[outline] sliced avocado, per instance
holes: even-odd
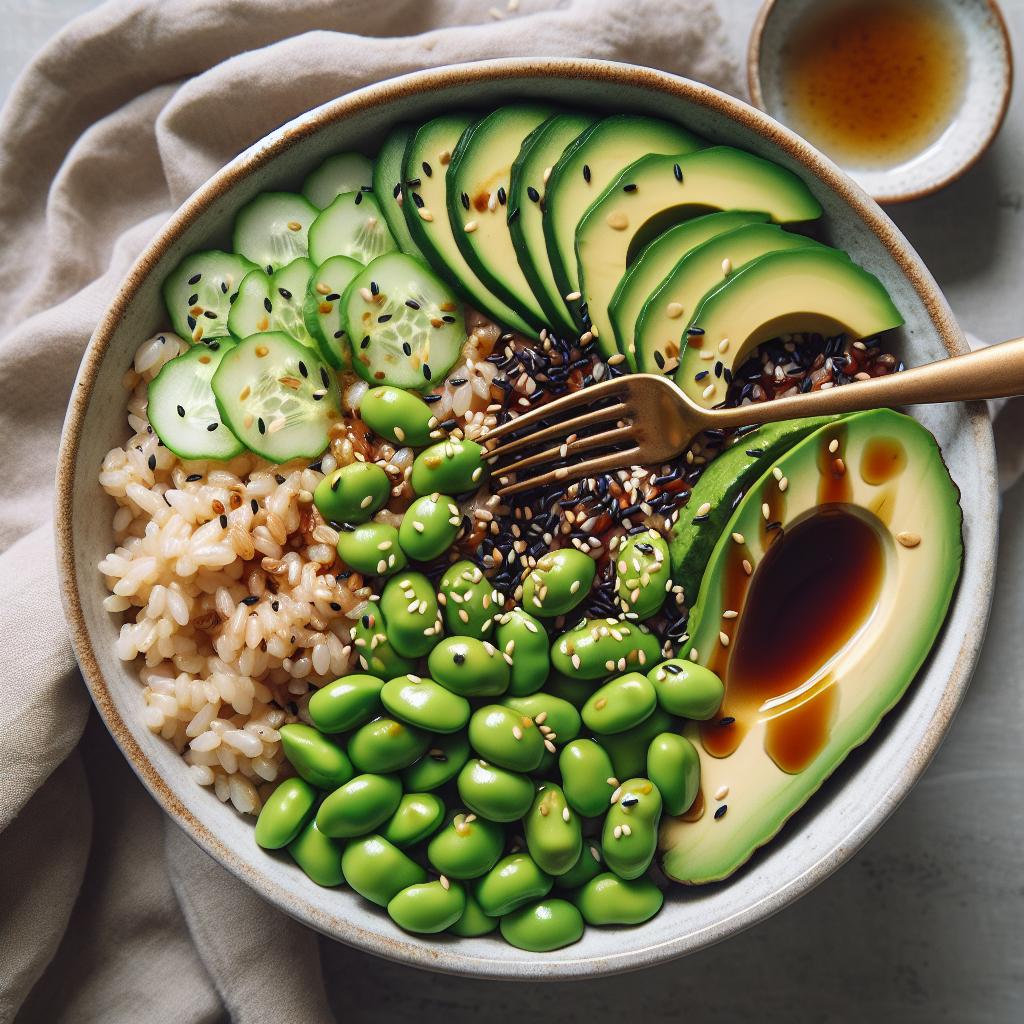
[[[682,587],[685,601],[691,604],[695,601],[700,583],[713,549],[740,500],[751,483],[759,479],[778,458],[812,432],[839,418],[835,416],[822,416],[765,424],[738,437],[706,467],[691,491],[686,505],[673,527],[669,543],[673,580]]]
[[[422,254],[412,238],[403,211],[404,195],[402,185],[402,167],[405,150],[414,132],[414,126],[402,124],[393,128],[382,145],[373,166],[372,184],[375,197],[393,237],[402,251],[410,255],[422,258]]]
[[[637,372],[635,333],[638,320],[645,303],[683,257],[700,245],[714,237],[748,224],[768,221],[767,213],[736,211],[725,211],[696,217],[674,225],[658,236],[643,249],[621,279],[609,304],[609,315],[614,331],[616,349],[625,355],[631,370]]]
[[[686,155],[650,155],[637,160],[618,175],[586,213],[577,228],[575,244],[580,276],[579,289],[583,296],[579,316],[589,323],[605,356],[615,354],[614,332],[609,316],[609,306],[618,285],[627,270],[633,252],[654,235],[704,209],[762,210],[778,223],[810,220],[820,216],[821,206],[798,177],[782,167],[743,151],[721,146]]]
[[[496,322],[510,329],[532,334],[532,329],[522,317],[487,288],[467,263],[454,238],[447,213],[446,179],[452,153],[464,131],[476,121],[474,115],[457,113],[439,117],[420,127],[409,141],[403,160],[402,182],[405,194],[403,210],[411,236],[435,272],[450,283],[467,303]],[[424,169],[424,163],[432,169],[429,175]]]
[[[579,290],[579,276],[575,247],[576,229],[590,205],[599,197],[610,182],[627,166],[645,154],[678,154],[698,150],[707,144],[683,128],[659,119],[622,113],[602,119],[582,134],[555,164],[548,181],[545,203],[544,230],[550,264],[559,295],[563,297]]]
[[[553,116],[537,128],[527,137],[512,167],[510,180],[508,226],[520,265],[546,318],[546,323],[558,333],[569,335],[575,333],[575,326],[570,312],[555,280],[548,257],[543,222],[546,205],[547,182],[558,160],[569,144],[595,121],[592,115],[567,113]],[[511,211],[519,211],[514,218]]]
[[[452,154],[448,177],[447,210],[454,238],[465,259],[488,288],[533,327],[533,338],[546,324],[547,318],[520,266],[507,222],[520,212],[508,205],[511,169],[527,137],[551,115],[551,108],[540,105],[522,104],[498,108],[464,133]]]
[[[740,367],[757,345],[781,334],[811,331],[834,334],[843,333],[856,340],[903,324],[903,318],[878,279],[851,261],[844,253],[822,246],[770,253],[745,265],[702,301],[690,324],[675,381],[694,402],[708,408],[723,402],[733,370]],[[712,366],[714,373],[697,379],[702,370]]]
[[[682,655],[717,672],[727,686],[721,709],[709,722],[687,724],[684,732],[699,748],[702,793],[686,816],[665,820],[660,835],[664,871],[674,880],[697,884],[723,879],[736,870],[796,812],[855,747],[864,742],[912,681],[940,632],[959,574],[963,554],[959,498],[933,437],[915,420],[885,409],[849,416],[817,430],[785,454],[749,489],[716,545],[691,614],[691,637]]]
[[[627,360],[632,356],[640,372],[674,374],[677,368],[686,337],[685,330],[705,296],[715,290],[745,264],[771,252],[815,246],[820,244],[805,236],[785,231],[776,224],[750,224],[711,239],[688,253],[651,293],[638,318],[632,342],[636,350],[627,353]],[[706,388],[713,366],[708,365],[713,349],[703,349],[704,360],[694,374],[700,374],[701,389]]]

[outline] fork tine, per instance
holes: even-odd
[[[617,420],[630,410],[623,402],[610,407],[593,411],[575,418],[558,422],[494,448],[486,452],[486,457],[490,460],[510,455],[517,451],[553,437],[567,437],[587,427],[602,423],[608,420]]]
[[[614,444],[618,441],[630,438],[633,432],[631,428],[626,427],[609,430],[565,444],[566,455]],[[562,456],[561,445],[525,458],[506,466],[499,467],[496,471],[499,476],[516,473],[542,463],[552,461]]]
[[[567,483],[590,475],[608,470],[620,469],[627,465],[640,454],[640,449],[635,446],[630,449],[616,452],[569,467],[563,467],[536,478],[503,487],[496,493],[502,496],[508,496],[555,483]]]

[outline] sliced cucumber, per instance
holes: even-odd
[[[223,357],[212,381],[212,388],[221,417],[235,435],[254,453],[274,463],[283,463],[298,458],[312,459],[320,455],[328,445],[330,428],[340,415],[341,402],[338,383],[333,370],[313,352],[282,332],[254,335],[234,346]]]
[[[269,192],[258,195],[238,212],[234,225],[233,248],[270,274],[307,254],[307,236],[310,226],[317,217],[319,211],[304,197],[293,193]]]
[[[363,269],[351,282],[342,300],[347,331],[352,340],[354,369],[366,380],[373,385],[385,384],[408,389],[430,388],[441,382],[458,358],[466,338],[465,324],[457,298],[448,286],[420,261],[402,253],[395,252],[383,255]]]
[[[148,417],[153,428],[163,445],[180,458],[188,460],[229,460],[245,451],[245,447],[225,424],[219,413],[211,385],[211,381],[223,358],[236,344],[229,339],[223,338],[199,344],[166,363],[150,384],[148,390]]]
[[[163,286],[163,298],[174,331],[182,338],[193,341],[226,336],[229,332],[227,321],[230,308],[242,279],[252,270],[256,269],[255,265],[243,256],[219,251],[205,251],[187,256],[166,279]]]
[[[397,248],[373,192],[360,190],[339,195],[316,219],[309,231],[309,255],[318,266],[335,256],[342,255],[349,257],[364,265],[382,254]]]
[[[336,197],[344,193],[359,191],[372,185],[373,163],[364,155],[357,153],[343,153],[329,157],[317,168],[308,175],[302,186],[302,193],[316,208],[323,209],[330,205]]]
[[[402,181],[402,165],[406,147],[415,130],[410,125],[400,125],[393,129],[384,142],[374,164],[372,184],[375,196],[394,239],[401,250],[411,255],[419,257],[421,253],[410,233],[402,208],[404,200]]]
[[[258,333],[283,331],[305,346],[312,347],[316,344],[311,337],[303,318],[303,308],[310,280],[315,270],[314,264],[307,258],[298,258],[271,276],[258,269],[249,273],[242,282],[228,319],[229,332],[239,340]]]
[[[347,256],[336,256],[326,261],[310,278],[304,304],[303,312],[306,328],[315,341],[322,356],[337,369],[347,369],[351,367],[351,342],[344,327],[342,297],[349,284],[362,268],[361,264]]]

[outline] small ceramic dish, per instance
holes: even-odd
[[[908,363],[924,362],[967,351],[963,335],[930,274],[890,220],[854,183],[804,141],[759,111],[708,87],[649,69],[597,61],[537,59],[490,61],[423,71],[365,88],[306,113],[240,155],[186,201],[144,251],[115,295],[86,352],[71,399],[61,447],[57,476],[56,535],[65,614],[86,682],[105,722],[134,769],[160,805],[202,848],[273,904],[334,939],[410,965],[473,976],[530,979],[591,977],[650,966],[720,941],[784,908],[850,858],[899,804],[926,767],[951,723],[978,657],[992,594],[997,515],[997,493],[991,428],[982,403],[925,408],[920,417],[936,436],[963,498],[965,559],[959,588],[932,656],[896,709],[772,842],[726,883],[693,888],[671,887],[663,911],[643,926],[621,929],[590,928],[580,942],[550,955],[525,953],[495,938],[417,937],[402,932],[386,915],[348,890],[318,888],[287,856],[270,855],[255,845],[252,823],[195,783],[178,752],[146,727],[137,665],[123,663],[114,652],[120,621],[102,608],[107,592],[96,565],[112,547],[112,504],[96,480],[103,455],[125,438],[124,374],[140,341],[166,325],[160,283],[186,252],[223,245],[237,210],[260,191],[292,188],[330,153],[356,148],[371,152],[397,122],[419,122],[446,111],[532,98],[602,112],[634,112],[674,119],[711,140],[744,148],[799,173],[824,208],[821,232],[880,278],[907,320],[891,342]]]
[[[963,43],[964,85],[945,130],[921,151],[891,166],[858,166],[850,159],[840,160],[844,170],[879,203],[904,202],[930,194],[953,182],[973,166],[992,143],[1002,124],[1011,94],[1013,71],[1012,51],[1006,25],[994,0],[932,0],[949,20],[951,29]],[[798,128],[784,90],[786,44],[809,19],[850,0],[766,0],[759,12],[749,43],[747,65],[749,94],[756,105],[785,124]]]

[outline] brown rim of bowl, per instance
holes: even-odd
[[[1014,61],[1009,32],[1004,16],[996,0],[984,0],[992,14],[1002,38],[1007,74],[999,111],[990,131],[982,143],[972,155],[956,169],[932,184],[914,191],[872,196],[877,203],[895,205],[926,197],[939,191],[958,180],[975,166],[992,145],[1004,122],[1011,98],[1014,78]],[[755,19],[747,49],[747,76],[748,90],[753,104],[770,117],[774,117],[766,107],[760,81],[760,54],[764,31],[769,18],[779,0],[764,0]]]
[[[664,962],[721,940],[771,915],[814,887],[862,846],[907,794],[936,751],[965,692],[980,649],[983,629],[966,636],[938,706],[908,766],[893,780],[884,794],[808,872],[739,913],[691,934],[620,953],[602,953],[583,959],[556,955],[528,961],[478,957],[459,950],[458,946],[392,938],[360,927],[290,892],[247,864],[194,816],[167,786],[118,713],[97,662],[85,621],[75,573],[73,483],[80,437],[98,370],[115,330],[141,284],[183,229],[245,176],[330,123],[400,98],[483,81],[533,78],[586,79],[645,89],[712,109],[767,138],[828,188],[838,193],[882,243],[919,295],[949,355],[966,352],[965,340],[936,284],[893,224],[863,191],[798,136],[747,104],[698,83],[651,69],[610,62],[578,59],[499,59],[421,71],[363,88],[304,114],[231,162],[184,202],[133,265],[86,349],[69,404],[58,457],[55,504],[55,539],[62,600],[76,656],[97,709],[137,775],[162,807],[198,845],[274,905],[333,938],[404,964],[468,976],[498,978],[566,979],[620,973]],[[981,403],[973,405],[970,423],[976,449],[985,454],[991,485],[986,519],[995,522],[995,475],[992,433]],[[983,563],[982,615],[986,620],[991,602],[995,539]]]

